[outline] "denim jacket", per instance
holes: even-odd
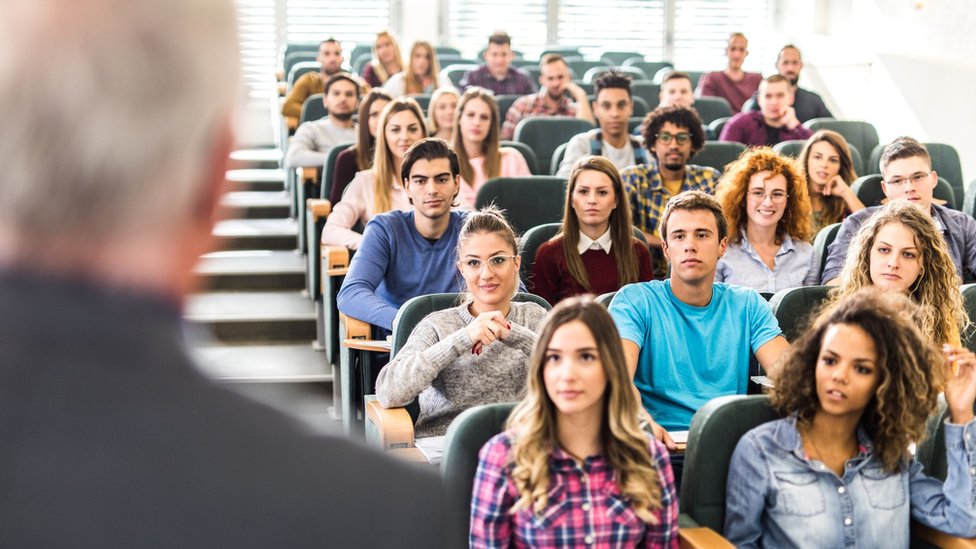
[[[738,547],[864,547],[909,547],[910,518],[949,534],[966,537],[976,535],[976,420],[963,425],[945,424],[948,474],[944,484],[924,474],[918,461],[907,463],[898,474],[888,474],[873,453],[871,442],[864,430],[858,429],[860,453],[846,462],[843,476],[839,477],[819,461],[807,458],[794,416],[764,424],[750,431],[739,441],[731,461],[727,484],[727,499],[724,532],[726,538]]]

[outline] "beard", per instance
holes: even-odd
[[[681,170],[685,167],[685,163],[670,162],[672,163],[664,163],[663,166],[667,169],[671,171],[677,171]]]
[[[353,116],[353,112],[341,113],[335,112],[337,113],[331,113],[330,111],[329,116],[339,121],[344,122],[349,121]]]

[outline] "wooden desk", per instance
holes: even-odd
[[[385,340],[370,340],[358,338],[346,338],[341,343],[340,355],[341,399],[341,407],[343,427],[346,433],[353,433],[355,426],[359,425],[358,434],[362,435],[362,429],[357,417],[357,404],[362,400],[362,396],[371,392],[372,370],[369,366],[369,360],[368,353],[390,353],[390,343]],[[361,359],[361,377],[363,390],[362,394],[357,393],[354,371],[356,362],[354,354],[358,354]]]

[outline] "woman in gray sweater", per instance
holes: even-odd
[[[499,210],[487,209],[470,214],[460,232],[458,251],[458,266],[468,291],[461,306],[431,313],[414,329],[405,345],[379,374],[376,384],[377,399],[385,407],[402,407],[419,397],[420,413],[415,429],[418,438],[444,434],[452,419],[469,407],[483,404],[518,401],[525,386],[528,363],[536,337],[536,331],[547,311],[535,303],[511,302],[517,289],[520,260],[515,234]]]

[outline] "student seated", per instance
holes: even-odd
[[[798,84],[803,64],[800,50],[794,45],[788,44],[779,51],[775,66],[778,74],[786,78],[794,90],[794,107],[796,116],[802,123],[815,118],[832,118],[833,115],[824,103],[821,97],[816,93],[801,87]],[[759,106],[755,95],[742,106],[744,112],[759,110]]]
[[[568,297],[585,293],[602,294],[614,291],[629,283],[651,280],[652,276],[651,259],[647,246],[633,235],[628,203],[619,174],[609,159],[598,156],[585,156],[579,160],[571,172],[567,192],[561,232],[537,249],[532,272],[533,292],[554,304]]]
[[[414,43],[411,49],[410,58],[406,69],[390,77],[383,86],[384,90],[396,99],[405,95],[426,94],[432,93],[438,86],[438,77],[440,68],[434,48],[428,42],[420,41]]]
[[[758,96],[759,111],[751,112],[741,112],[733,116],[723,128],[719,140],[736,142],[752,147],[767,145],[772,146],[782,141],[806,139],[812,135],[811,131],[803,126],[794,109],[794,90],[787,78],[781,75],[773,75],[762,80],[759,85]]]
[[[375,88],[382,86],[390,77],[402,71],[403,67],[402,59],[398,43],[389,31],[384,30],[376,34],[376,38],[373,45],[373,58],[362,68],[360,75],[370,87]]]
[[[448,143],[452,142],[454,120],[459,98],[459,93],[457,89],[450,85],[442,86],[433,92],[429,103],[427,112],[428,136],[442,139]]]
[[[741,110],[744,104],[757,90],[762,77],[759,73],[747,72],[741,69],[748,54],[748,41],[744,34],[735,31],[729,37],[725,52],[728,61],[726,70],[705,73],[699,80],[695,95],[697,97],[710,96],[723,98],[727,100],[733,112],[737,112]]]
[[[574,117],[594,123],[594,121],[587,93],[577,84],[571,80],[569,68],[563,57],[557,54],[546,54],[540,61],[539,92],[517,98],[508,111],[500,134],[503,140],[513,139],[515,130],[520,121],[533,117],[548,116]]]
[[[976,537],[976,507],[972,493],[976,484],[976,447],[968,440],[976,435],[973,408],[976,391],[976,356],[961,347],[941,345],[917,328],[911,317],[918,309],[903,295],[863,290],[844,299],[791,348],[781,370],[775,374],[771,403],[784,417],[752,429],[738,442],[728,473],[724,536],[737,547],[909,547],[910,519],[947,533],[964,537]],[[944,484],[927,476],[907,448],[925,435],[927,418],[936,410],[939,389],[943,388],[950,415],[944,425],[949,472]]]
[[[397,210],[379,214],[367,224],[359,249],[353,258],[338,294],[337,305],[341,312],[389,332],[399,307],[410,298],[426,294],[457,291],[456,252],[458,237],[466,212],[450,211],[458,192],[459,166],[456,154],[439,138],[425,138],[412,146],[404,155],[400,177],[413,210]]]
[[[476,69],[465,73],[460,82],[461,89],[465,90],[469,87],[476,86],[485,88],[491,91],[496,95],[527,95],[536,92],[536,87],[528,73],[511,65],[514,55],[511,46],[511,39],[506,32],[496,32],[488,38],[488,44],[483,56],[485,62]]]
[[[730,394],[745,394],[748,388],[750,355],[754,353],[760,364],[769,372],[788,345],[767,302],[754,290],[714,281],[717,261],[726,251],[728,239],[728,226],[719,203],[711,196],[699,191],[688,191],[668,201],[661,223],[665,254],[671,263],[671,278],[627,285],[617,292],[609,308],[621,336],[629,372],[655,435],[671,448],[675,447],[668,430],[687,431],[694,413],[711,398]]]
[[[363,98],[359,107],[358,118],[359,122],[353,146],[343,151],[336,157],[330,194],[329,198],[333,206],[339,202],[345,189],[358,172],[368,170],[372,168],[376,142],[377,128],[382,111],[392,98],[382,90],[372,89]]]
[[[853,241],[839,279],[840,284],[831,297],[836,302],[866,286],[875,286],[905,294],[920,306],[915,319],[924,333],[938,343],[960,344],[960,334],[969,322],[959,289],[961,283],[941,234],[929,216],[920,208],[900,199],[876,211],[861,228]]]
[[[458,198],[461,209],[473,210],[478,189],[488,180],[496,177],[529,176],[531,172],[523,156],[517,149],[499,146],[499,113],[496,101],[489,91],[479,87],[471,87],[464,92],[456,109],[456,115],[452,124],[453,148],[458,155],[461,166],[461,191]]]
[[[328,217],[322,235],[322,243],[328,245],[343,246],[357,250],[363,235],[353,229],[358,225],[365,226],[375,215],[392,210],[409,210],[411,206],[408,195],[399,177],[404,154],[414,143],[426,136],[426,128],[422,111],[415,100],[408,98],[401,98],[391,102],[383,109],[378,126],[373,169],[359,172],[345,190],[340,201],[333,205],[332,212]]]
[[[695,101],[691,78],[687,73],[676,71],[672,71],[665,75],[661,83],[661,87],[659,93],[659,103],[657,108],[672,107],[678,107],[693,108]]]
[[[504,547],[678,547],[678,510],[676,488],[665,446],[642,431],[638,423],[639,408],[613,321],[601,305],[586,297],[569,299],[556,306],[545,321],[529,367],[526,395],[509,417],[507,430],[493,438],[482,448],[472,494],[469,546],[473,548]]]
[[[320,72],[311,71],[304,74],[294,82],[282,106],[282,115],[288,117],[299,118],[304,101],[311,95],[324,92],[324,85],[331,76],[341,71],[343,59],[341,44],[335,39],[330,37],[319,44],[316,60],[321,66]]]
[[[500,211],[491,208],[469,214],[458,238],[457,264],[467,292],[462,305],[430,314],[418,324],[401,350],[380,372],[376,382],[376,394],[381,405],[388,408],[403,406],[419,398],[420,412],[415,429],[416,437],[443,435],[451,421],[465,409],[478,405],[516,400],[522,394],[528,362],[535,341],[537,328],[547,311],[536,303],[511,301],[518,288],[519,257],[516,236]]]
[[[899,137],[884,148],[880,162],[883,179],[881,186],[887,200],[905,199],[917,205],[930,215],[942,234],[960,279],[965,281],[976,276],[976,220],[963,212],[942,206],[934,200],[933,193],[938,181],[937,173],[932,170],[931,159],[925,146],[910,137]],[[866,208],[847,217],[840,228],[833,243],[829,246],[822,279],[824,284],[835,284],[848,252],[852,240],[860,227],[880,206]]]
[[[293,139],[289,142],[285,160],[285,168],[307,167],[322,168],[330,150],[335,145],[354,140],[356,136],[356,125],[353,120],[358,101],[359,84],[350,74],[341,72],[330,77],[324,87],[323,103],[328,111],[328,116],[318,120],[309,120],[299,126]]]
[[[851,183],[857,178],[849,145],[841,134],[830,130],[820,130],[808,139],[799,156],[799,163],[804,173],[811,204],[813,227],[815,233],[824,227],[842,221],[850,213],[860,211],[865,207],[850,187]]]
[[[784,157],[768,148],[748,150],[727,168],[718,185],[717,196],[721,203],[730,227],[730,242],[726,253],[719,261],[715,281],[750,287],[757,291],[773,293],[782,289],[819,284],[819,265],[815,264],[813,249],[811,244],[810,207],[805,184],[792,159]]]

